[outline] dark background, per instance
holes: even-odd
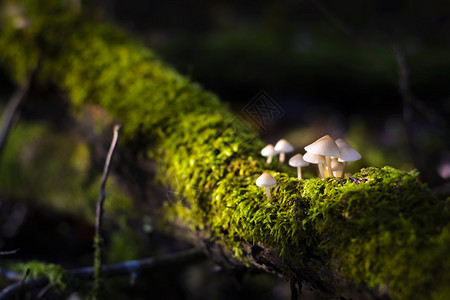
[[[441,185],[443,178],[436,172],[450,161],[449,133],[450,101],[449,95],[450,61],[449,55],[450,29],[450,4],[446,1],[338,1],[146,1],[103,1],[102,16],[138,35],[166,61],[228,102],[237,113],[261,90],[266,91],[276,103],[282,107],[285,114],[267,126],[261,133],[266,140],[273,143],[282,136],[289,137],[299,150],[322,135],[331,134],[334,138],[345,136],[368,154],[355,169],[365,165],[390,165],[407,170],[419,168],[425,181],[433,185]],[[407,88],[412,95],[412,101],[406,103],[400,92],[399,56],[404,57],[403,67],[409,74],[401,78],[407,81]],[[410,112],[411,117],[405,118],[405,110]]]

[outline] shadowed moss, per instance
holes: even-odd
[[[25,263],[16,263],[11,265],[10,269],[20,274],[26,274],[28,271],[30,276],[25,279],[36,278],[43,276],[47,277],[52,285],[62,291],[66,290],[69,280],[70,274],[61,267],[61,266],[53,264],[49,264],[37,261],[32,261]]]
[[[0,39],[0,61],[10,69],[15,79],[22,78],[31,64],[21,58],[29,52],[32,57],[40,57],[41,67],[38,78],[43,82],[52,81],[69,94],[75,108],[91,103],[99,104],[124,124],[123,134],[126,140],[141,139],[143,144],[150,142],[157,146],[150,150],[150,156],[160,164],[159,183],[170,185],[174,196],[166,201],[164,216],[167,220],[180,219],[192,230],[201,230],[213,240],[220,242],[233,251],[235,256],[245,261],[244,243],[256,244],[276,248],[282,256],[302,264],[313,258],[339,270],[354,282],[377,286],[381,292],[389,291],[393,298],[400,299],[433,297],[437,299],[450,296],[448,287],[450,268],[449,258],[450,220],[449,202],[436,199],[424,184],[417,182],[417,171],[407,173],[388,167],[363,169],[350,179],[317,178],[300,181],[291,173],[267,170],[259,153],[263,144],[252,130],[242,124],[217,98],[164,64],[149,50],[112,27],[93,23],[62,13],[56,16],[46,14],[46,5],[27,12],[34,26],[19,30],[5,24]],[[269,203],[263,189],[255,185],[256,178],[264,171],[271,171],[279,184],[272,190],[274,201]]]

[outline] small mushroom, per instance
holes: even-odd
[[[339,138],[335,140],[335,142],[339,149],[340,149],[346,146],[350,146],[350,145],[346,140],[342,138]]]
[[[261,155],[265,157],[267,157],[266,165],[270,164],[272,162],[273,156],[277,155],[278,154],[275,150],[272,144],[269,144],[261,150]]]
[[[321,155],[325,157],[327,166],[329,171],[328,175],[332,176],[331,157],[338,157],[341,155],[338,147],[333,139],[328,135],[327,135],[317,140],[313,143],[305,147],[304,149],[308,152],[315,154]]]
[[[338,160],[339,159],[336,158],[332,159],[331,164],[333,175],[336,177],[340,177],[342,176],[342,172],[344,169],[344,165],[342,163],[338,162]]]
[[[318,164],[319,173],[321,178],[325,178],[324,173],[323,167],[326,160],[324,156],[306,152],[303,156],[303,160],[304,160],[307,162],[314,164]]]
[[[293,167],[297,167],[298,173],[298,179],[302,179],[301,167],[304,167],[309,165],[309,163],[304,160],[302,155],[301,154],[297,154],[290,158],[288,164]]]
[[[350,146],[350,145],[346,140],[342,138],[339,138],[335,140],[335,142],[339,149],[340,149],[346,146]],[[332,159],[336,159],[339,157],[332,157]]]
[[[284,139],[280,139],[276,144],[274,148],[276,152],[280,154],[279,159],[280,163],[283,163],[285,159],[285,153],[288,153],[293,151],[294,149],[292,145],[287,141]]]
[[[338,159],[338,161],[343,163],[342,179],[345,175],[345,172],[348,162],[355,161],[361,159],[361,154],[355,149],[352,146],[348,145],[340,149],[341,155]]]
[[[271,193],[270,192],[270,188],[275,187],[277,183],[274,177],[271,176],[268,172],[264,172],[256,181],[256,185],[260,187],[264,187],[266,191],[267,196],[270,202],[271,201],[272,201]]]

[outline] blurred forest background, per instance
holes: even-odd
[[[303,153],[303,147],[325,134],[346,138],[362,155],[362,160],[349,166],[353,172],[364,166],[380,166],[389,165],[405,170],[420,169],[422,180],[441,195],[449,196],[450,170],[450,3],[444,0],[420,1],[327,1],[315,0],[293,1],[219,1],[192,0],[178,1],[98,0],[82,3],[82,7],[96,18],[122,27],[154,50],[161,59],[217,95],[242,119],[246,119],[243,109],[263,89],[284,112],[281,117],[272,119],[262,128],[255,128],[266,142],[273,143],[283,137],[290,141],[299,152]],[[60,113],[67,110],[65,102],[44,88],[34,86],[0,158],[0,250],[21,248],[19,252],[8,258],[23,260],[34,259],[61,264],[68,268],[92,264],[93,210],[97,199],[101,173],[111,135],[108,118],[100,112],[92,110],[74,120]],[[160,270],[156,273],[142,274],[135,286],[130,286],[127,279],[108,280],[108,289],[115,289],[117,299],[189,299],[289,299],[289,283],[266,274],[247,276],[242,280],[220,271],[210,262],[205,262]],[[132,192],[122,189],[113,172],[108,189],[105,226],[107,241],[107,263],[161,254],[189,247],[154,228],[153,221],[135,209],[130,198],[135,197]],[[15,89],[6,72],[0,67],[0,111],[3,111]],[[104,127],[92,126],[91,119],[103,120]],[[80,1],[66,0],[68,7]]]
[[[433,0],[425,4],[419,1],[348,1],[337,3],[312,1],[171,1],[143,4],[139,1],[103,1],[103,13],[108,19],[137,34],[166,61],[228,102],[237,114],[261,90],[265,90],[284,111],[284,115],[262,130],[263,138],[273,143],[281,136],[288,138],[300,149],[324,133],[329,133],[335,137],[346,136],[365,154],[360,165],[391,166],[404,169],[420,168],[425,180],[434,185],[442,184],[441,177],[448,177],[448,171],[439,171],[450,162],[449,142],[450,90],[448,83],[450,72],[450,4],[446,1]],[[411,101],[405,101],[399,86],[404,79],[408,81],[407,88],[413,96]],[[409,76],[400,78],[399,61],[402,56]]]

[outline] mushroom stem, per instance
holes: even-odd
[[[271,195],[270,189],[269,187],[265,187],[266,193],[269,201],[272,202],[273,202]]]
[[[268,165],[272,162],[273,156],[268,156],[266,163],[266,165]]]
[[[343,162],[343,168],[341,176],[341,178],[344,178],[345,177],[345,173],[348,162]]]
[[[330,156],[325,156],[326,160],[326,162],[328,170],[328,176],[333,176],[333,173],[331,165],[331,160]]]
[[[302,175],[301,168],[300,166],[297,167],[298,171],[298,179],[302,180],[300,179],[302,179]]]
[[[283,163],[285,159],[285,153],[281,152],[283,153],[280,153],[279,159],[280,163]]]
[[[325,178],[324,170],[324,166],[321,162],[320,164],[319,162],[318,167],[320,175],[321,178]]]

